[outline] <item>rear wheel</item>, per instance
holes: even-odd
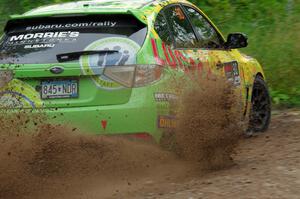
[[[257,76],[254,83],[253,87],[252,98],[252,105],[251,109],[250,118],[249,130],[252,132],[264,132],[268,130],[271,118],[271,98],[269,92],[268,87],[266,83],[261,76]]]

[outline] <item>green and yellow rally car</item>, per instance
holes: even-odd
[[[177,98],[176,93],[165,86],[177,73],[183,75],[192,72],[203,73],[219,72],[243,92],[245,107],[244,113],[250,116],[250,128],[254,131],[265,131],[268,127],[270,120],[270,99],[261,66],[256,60],[240,53],[237,49],[247,46],[247,38],[244,34],[236,33],[230,34],[226,41],[217,28],[202,11],[192,4],[184,0],[100,0],[75,2],[41,7],[30,11],[22,15],[16,15],[11,17],[6,26],[0,44],[0,101],[1,109],[16,111],[21,109],[34,111],[43,110],[51,123],[71,126],[85,132],[104,135],[131,135],[139,138],[159,140],[164,130],[175,126],[175,119],[172,115],[169,106],[169,102]]]

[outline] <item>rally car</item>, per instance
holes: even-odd
[[[175,128],[176,123],[170,109],[170,102],[178,97],[176,93],[165,86],[176,74],[186,74],[192,72],[216,72],[224,76],[243,92],[245,108],[241,111],[250,118],[249,127],[252,131],[266,131],[270,121],[270,99],[262,67],[256,60],[239,52],[237,49],[248,46],[246,35],[239,33],[231,33],[226,39],[212,22],[199,8],[185,0],[102,0],[100,1],[84,1],[52,5],[38,8],[21,15],[13,15],[6,25],[0,43],[0,101],[1,109],[12,111],[29,110],[33,113],[42,110],[47,116],[47,122],[71,126],[83,132],[102,135],[130,135],[145,139],[153,139],[159,141],[165,129]]]

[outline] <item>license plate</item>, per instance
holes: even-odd
[[[41,84],[41,98],[44,99],[52,99],[71,98],[78,98],[78,80],[48,80],[46,81],[42,81]]]

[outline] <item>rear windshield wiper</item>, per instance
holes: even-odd
[[[112,50],[97,50],[95,51],[82,51],[66,53],[56,55],[58,62],[66,62],[70,61],[79,60],[80,56],[87,55],[93,55],[97,54],[101,55],[110,54],[118,53],[120,51]]]

